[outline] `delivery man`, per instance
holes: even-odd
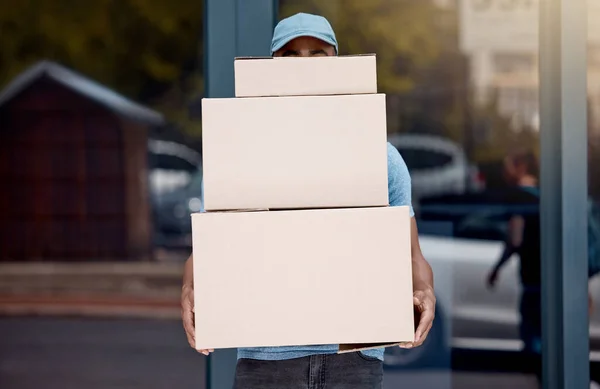
[[[358,389],[382,389],[384,348],[346,354],[337,354],[337,345],[307,345],[299,347],[284,347],[239,349],[235,380],[235,389],[293,389],[297,388]],[[418,324],[413,342],[400,346],[406,348],[419,347],[426,339],[434,320],[436,300],[434,293],[432,269],[423,256],[419,244],[417,228],[411,203],[411,179],[406,165],[398,150],[388,143],[388,182],[390,206],[409,206],[411,214],[411,243],[415,313]],[[328,21],[320,16],[300,13],[283,20],[275,27],[271,50],[274,57],[286,57],[335,56],[338,52],[338,46],[334,32]],[[183,322],[189,343],[194,348],[193,275],[193,263],[191,255],[185,265],[181,301]],[[203,354],[208,355],[211,350],[202,350]],[[382,320],[380,316],[371,320]],[[308,124],[311,117],[306,117]]]

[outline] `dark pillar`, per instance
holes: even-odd
[[[205,30],[204,34],[205,44],[204,54],[205,58],[205,96],[212,98],[234,97],[234,58],[240,56],[270,56],[270,44],[277,14],[278,0],[205,0]],[[232,388],[236,359],[236,350],[221,350],[216,352],[208,358],[207,375],[207,389],[225,389]]]
[[[541,211],[542,233],[542,298],[544,389],[578,389],[589,388],[589,348],[587,254],[587,170],[586,63],[587,31],[586,0],[545,0],[541,3],[540,34],[540,95],[541,117]]]

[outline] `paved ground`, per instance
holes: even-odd
[[[205,372],[205,358],[189,348],[179,322],[171,320],[117,320],[69,318],[13,318],[0,318],[0,388],[5,389],[122,389],[165,389],[204,388]]]
[[[0,388],[5,389],[167,389],[203,389],[205,380],[205,358],[188,347],[179,322],[175,320],[149,319],[129,319],[22,317],[0,317]],[[511,373],[459,372],[440,371],[432,372],[392,372],[386,372],[386,389],[405,388],[435,389],[504,388],[535,388],[535,383],[531,377]]]
[[[53,264],[0,264],[0,389],[7,389],[105,389],[166,389],[205,388],[205,358],[189,348],[179,321],[179,301],[182,267],[181,260],[149,263]],[[461,369],[467,366],[469,371],[452,372],[448,369],[443,371],[405,372],[386,371],[385,389],[406,388],[437,389],[484,388],[536,388],[533,378],[516,373],[487,373],[481,370],[490,368],[478,364],[480,358],[466,359],[459,355]],[[492,362],[495,366],[504,362]]]

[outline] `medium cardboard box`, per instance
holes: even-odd
[[[206,211],[252,209],[283,209],[382,206],[388,205],[386,114],[385,94],[368,95],[320,96],[212,99],[203,99],[203,147],[204,203]]]
[[[376,55],[357,55],[355,56],[316,57],[305,58],[299,57],[238,58],[234,61],[235,77],[235,97],[291,96],[362,94],[372,94],[377,93]]]
[[[196,334],[197,349],[333,344],[340,345],[340,352],[391,345],[414,339],[414,333],[410,239],[410,219],[408,207],[367,208],[289,211],[201,213],[192,215]]]

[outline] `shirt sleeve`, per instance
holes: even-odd
[[[388,181],[389,203],[390,206],[408,206],[411,218],[415,216],[412,204],[412,195],[411,178],[406,163],[396,148],[389,143],[388,144]]]

